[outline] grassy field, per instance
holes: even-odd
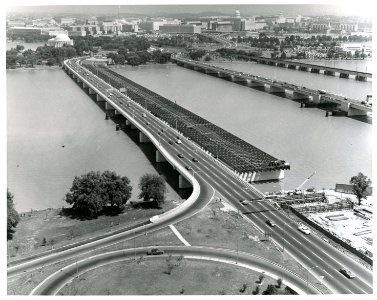
[[[182,294],[187,295],[249,295],[254,294],[258,285],[260,294],[266,290],[268,284],[278,284],[275,280],[265,277],[261,284],[259,284],[259,274],[243,268],[209,261],[201,261],[183,258],[180,262],[175,256],[171,258],[176,265],[169,275],[166,258],[160,257],[152,259],[147,259],[140,263],[126,261],[110,264],[97,269],[92,270],[80,276],[67,285],[60,291],[59,295],[178,295]],[[285,289],[284,282],[281,287],[277,289],[280,294],[291,294]]]
[[[164,262],[158,264],[147,261],[143,265],[137,266],[133,265],[132,270],[127,273],[121,270],[124,266],[112,269],[112,279],[106,275],[101,276],[105,279],[103,287],[92,284],[90,288],[84,284],[90,280],[82,279],[88,276],[98,276],[89,274],[79,278],[84,282],[74,283],[78,286],[61,292],[65,294],[70,293],[84,294],[86,292],[91,295],[104,294],[149,294],[180,294],[183,288],[186,294],[240,294],[239,290],[244,283],[248,286],[244,294],[250,294],[256,288],[255,280],[260,275],[256,272],[219,264],[210,268],[202,262],[187,263],[186,261],[173,271],[173,275],[162,274]],[[224,203],[212,201],[207,207],[193,217],[175,224],[176,228],[191,245],[236,249],[246,252],[265,257],[286,267],[305,278],[307,274],[306,270],[294,260],[280,251],[271,241],[266,241],[261,233],[234,211],[224,210]],[[161,212],[161,210],[142,210],[128,209],[121,216],[113,217],[102,216],[94,220],[82,221],[59,217],[57,210],[50,210],[34,212],[29,216],[23,217],[18,227],[14,240],[8,243],[8,248],[11,255],[10,259],[14,259],[70,243],[131,225],[151,216]],[[98,249],[84,255],[38,269],[21,275],[8,281],[8,294],[27,295],[38,283],[51,274],[64,266],[89,256],[115,250],[154,245],[158,246],[171,245],[183,245],[168,227],[131,240],[122,242],[102,249]],[[138,286],[143,286],[147,282],[145,273],[150,266],[156,276],[162,278],[147,288],[131,288],[123,282],[124,278]],[[220,281],[215,284],[202,284],[214,277],[209,274],[207,268],[214,274],[216,267],[222,270],[219,274],[229,275],[217,275]],[[310,274],[309,281],[314,283],[326,293],[330,292],[314,278]],[[191,279],[188,274],[203,274],[202,277],[209,277],[205,282],[203,279],[196,282],[196,278]],[[50,238],[55,240],[53,245],[41,246],[42,237],[46,237],[47,245]],[[92,272],[101,274],[103,267]],[[172,207],[178,203],[166,203]],[[232,288],[225,283],[232,282]],[[72,229],[75,233],[71,240]],[[266,288],[261,286],[260,293]]]

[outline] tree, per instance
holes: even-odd
[[[22,45],[16,45],[16,49],[17,51],[21,51],[24,50],[24,46]]]
[[[275,285],[271,284],[269,284],[266,289],[263,293],[263,295],[274,295],[278,294],[277,287],[276,289]]]
[[[113,208],[116,207],[120,209],[124,208],[128,200],[130,199],[132,191],[132,187],[130,185],[130,180],[126,177],[122,177],[118,176],[115,172],[109,171],[104,171],[101,176],[102,178],[102,188],[103,192],[102,196],[106,204]]]
[[[361,200],[367,196],[368,194],[368,189],[371,185],[371,180],[366,176],[363,173],[359,172],[357,176],[353,176],[350,180],[350,182],[352,185],[353,192],[356,196],[358,200],[358,204],[361,205]]]
[[[7,191],[7,240],[11,240],[15,231],[14,229],[17,225],[20,219],[19,215],[15,208],[14,209],[14,204],[13,200],[14,196],[8,189]]]
[[[75,176],[70,192],[66,194],[65,202],[72,205],[72,209],[79,217],[94,218],[103,213],[105,208],[109,207],[112,209],[117,208],[118,210],[122,210],[127,201],[130,197],[132,188],[129,184],[130,182],[128,178],[118,176],[115,172],[107,171],[103,172],[101,175],[99,171],[96,172],[92,171],[79,177]]]
[[[144,201],[148,201],[153,200],[157,207],[159,207],[161,203],[165,200],[165,194],[167,190],[165,177],[159,175],[149,174],[145,174],[140,178],[139,187],[141,191],[139,195],[139,199],[143,199]]]

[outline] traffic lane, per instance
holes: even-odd
[[[348,268],[354,273],[362,280],[368,283],[371,288],[373,280],[373,275],[371,271],[347,255],[325,242],[320,237],[315,234],[310,234],[310,239],[308,236],[308,240],[313,246],[313,252],[316,253],[322,252],[326,256],[336,258],[337,263],[344,267]],[[275,211],[271,211],[271,219],[280,225],[278,231],[279,229],[283,230],[284,226],[287,227],[287,224],[293,224],[291,220],[285,215],[280,214]],[[298,225],[296,224],[291,226],[296,228],[296,230]],[[278,219],[280,221],[275,221]]]
[[[278,222],[275,214],[275,218],[271,217],[269,218],[279,225],[274,227],[274,231],[278,233],[277,235],[273,237],[280,245],[285,244],[285,248],[289,251],[294,251],[298,246],[301,250],[305,250],[305,254],[308,258],[307,260],[313,261],[313,257],[316,259],[316,263],[311,264],[314,266],[319,265],[324,269],[326,273],[332,273],[331,278],[336,279],[340,281],[347,282],[347,285],[351,286],[353,291],[364,293],[372,293],[371,286],[370,286],[361,280],[348,281],[339,271],[340,267],[346,267],[334,257],[329,255],[325,249],[321,249],[316,243],[317,237],[311,234],[309,235],[305,235],[301,232],[297,236],[297,225],[290,223],[288,227],[286,224],[285,228],[278,224],[282,222]],[[339,252],[337,254],[345,255],[343,253]],[[270,213],[274,215],[274,212]],[[285,237],[285,242],[283,238],[283,237]]]
[[[319,290],[313,284],[309,283],[303,278],[279,265],[267,260],[267,259],[249,254],[222,249],[206,247],[184,246],[162,246],[158,249],[165,250],[164,254],[157,256],[145,256],[147,252],[152,247],[147,247],[132,249],[126,249],[109,252],[90,257],[90,258],[76,262],[59,270],[47,278],[32,291],[30,295],[55,295],[69,282],[81,275],[91,270],[108,264],[121,262],[128,259],[136,259],[136,256],[141,256],[151,259],[157,259],[169,255],[189,257],[186,259],[195,259],[218,260],[224,263],[230,263],[237,267],[248,267],[254,269],[260,269],[277,278],[283,278],[284,281],[292,284],[300,293],[305,293],[307,289],[307,283],[309,288],[308,291],[311,294],[320,294]],[[238,259],[238,264],[233,263]]]

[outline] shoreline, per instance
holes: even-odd
[[[53,65],[55,66],[45,66],[29,67],[23,67],[9,68],[5,70],[39,70],[56,69],[61,69],[61,66],[57,66]]]

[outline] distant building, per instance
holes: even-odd
[[[160,32],[163,33],[187,33],[192,34],[197,33],[201,33],[201,27],[194,25],[190,24],[178,25],[164,24],[164,25],[159,27]]]
[[[48,46],[52,46],[56,48],[65,46],[66,45],[73,45],[73,41],[69,38],[67,34],[58,34],[57,36],[53,38],[48,40]]]
[[[112,21],[103,21],[100,27],[104,34],[116,34],[121,31],[122,25],[122,24]]]
[[[68,27],[69,32],[69,36],[80,36],[91,35],[100,34],[100,26],[96,25],[74,25]],[[84,35],[76,33],[74,32],[84,32]]]
[[[347,32],[354,32],[358,31],[358,24],[354,23],[333,23],[332,25],[333,29],[338,30],[343,30]]]
[[[370,47],[366,47],[365,45],[354,43],[348,43],[350,44],[344,43],[346,44],[343,44],[337,49],[346,52],[351,52],[352,56],[353,55],[358,51],[359,53],[363,53],[367,55],[371,54],[372,53],[372,49]]]
[[[122,24],[122,32],[138,32],[139,26],[137,24],[133,24],[125,23],[127,24]]]
[[[36,34],[40,35],[42,31],[42,28],[34,27],[11,27],[9,30],[9,32],[15,36],[19,35],[32,34]]]
[[[74,18],[61,18],[60,23],[62,25],[70,25],[75,23],[76,21],[76,19]]]
[[[96,17],[94,16],[90,17],[90,18],[86,20],[86,24],[89,25],[98,25],[99,23]]]

